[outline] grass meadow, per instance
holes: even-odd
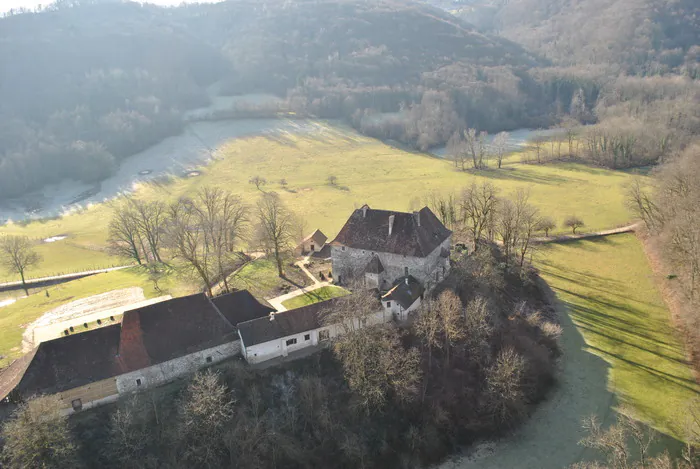
[[[429,155],[404,151],[341,127],[326,125],[320,133],[303,135],[287,134],[235,139],[215,151],[216,161],[201,169],[201,176],[190,178],[175,178],[165,182],[144,184],[137,191],[137,197],[170,201],[184,195],[191,195],[204,186],[218,186],[237,194],[249,204],[253,205],[262,193],[247,181],[256,174],[269,181],[262,189],[279,193],[289,208],[306,220],[307,232],[319,228],[332,239],[353,209],[367,202],[370,206],[405,211],[421,203],[428,193],[457,191],[473,182],[491,181],[506,195],[521,187],[530,189],[532,202],[560,224],[567,215],[575,214],[584,219],[587,231],[610,228],[627,223],[631,217],[624,204],[624,186],[632,176],[626,173],[570,163],[539,165],[520,164],[517,156],[510,157],[502,170],[494,169],[475,173],[456,171],[452,163]],[[61,218],[0,227],[0,234],[8,233],[28,236],[38,242],[51,236],[66,235],[66,240],[38,246],[45,260],[40,267],[29,272],[30,278],[119,264],[120,260],[106,254],[107,225],[111,216],[111,208],[106,204],[98,204]],[[0,271],[0,282],[15,280],[14,276]],[[326,181],[331,174],[339,178],[336,186],[330,186]],[[558,227],[556,232],[565,232],[564,228]],[[279,183],[286,179],[286,187]]]
[[[588,350],[609,363],[608,389],[616,394],[618,403],[630,407],[634,417],[665,433],[680,439],[685,437],[687,411],[693,400],[700,399],[700,387],[695,381],[678,333],[672,326],[670,314],[664,303],[641,245],[633,234],[625,234],[596,239],[546,245],[538,255],[537,265],[542,275],[555,291],[561,303],[565,305],[574,323],[583,336]]]
[[[307,292],[300,296],[285,301],[281,304],[289,310],[328,300],[330,299],[347,295],[349,292],[342,288],[334,286],[328,286]]]
[[[169,294],[173,296],[178,296],[193,293],[178,283],[175,276],[169,276],[159,282],[160,292],[156,291],[146,269],[138,267],[100,274],[45,288],[25,298],[21,298],[11,305],[0,307],[0,358],[0,367],[8,364],[14,359],[21,355],[21,345],[22,335],[26,326],[40,317],[46,312],[66,303],[109,291],[132,287],[141,287],[146,298],[151,298]],[[46,296],[45,291],[50,295]]]

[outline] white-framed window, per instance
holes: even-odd
[[[297,339],[295,338],[290,339],[286,340],[286,345],[289,346],[297,344]]]
[[[391,308],[391,302],[389,301],[387,302],[386,303],[387,308]]]
[[[211,356],[207,356],[206,359],[206,363],[212,363],[213,360]]]
[[[136,384],[137,386],[141,386],[142,384],[142,380],[141,378],[137,378],[136,380]]]
[[[311,340],[310,339],[310,334],[305,334],[304,336],[304,340],[307,341]]]

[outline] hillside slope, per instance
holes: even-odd
[[[682,72],[698,77],[700,54],[700,3],[694,0],[513,0],[506,2],[499,0],[465,0],[448,5],[437,0],[436,5],[453,10],[458,16],[477,25],[482,30],[500,34],[562,65],[582,65],[599,64],[619,66],[622,72],[648,75],[671,72]]]

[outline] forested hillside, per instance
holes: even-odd
[[[250,3],[236,0],[212,5],[190,5],[171,10],[131,3],[70,2],[67,6],[0,19],[0,63],[9,64],[0,76],[0,198],[14,197],[68,177],[94,183],[109,175],[122,159],[182,130],[181,111],[207,104],[206,86],[220,81],[224,93],[269,92],[293,98],[294,108],[307,114],[323,117],[357,117],[358,128],[365,109],[394,112],[422,100],[425,89],[457,90],[456,117],[482,127],[521,125],[543,111],[532,107],[519,85],[528,67],[538,64],[530,53],[506,40],[484,35],[446,12],[426,5],[391,1],[365,2],[353,0]],[[504,123],[495,120],[490,109],[483,109],[481,95],[492,101],[506,101],[509,117]],[[458,124],[449,111],[448,134],[428,137],[426,145],[443,143]],[[452,68],[459,71],[459,83],[447,84]],[[405,141],[416,142],[421,132],[404,136]],[[465,100],[463,92],[479,91]]]
[[[440,6],[453,10],[460,17],[475,24],[482,30],[499,34],[560,65],[596,65],[630,74],[653,75],[672,72],[698,77],[700,73],[700,3],[694,0],[514,0],[506,2],[499,0],[476,1],[462,0],[453,3],[435,2]]]

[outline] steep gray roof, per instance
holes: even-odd
[[[277,313],[270,317],[256,319],[238,324],[239,333],[244,344],[247,347],[316,329],[322,327],[324,318],[331,310],[339,299],[335,298],[284,312]]]
[[[409,275],[398,279],[394,282],[394,286],[382,297],[382,301],[394,301],[401,305],[405,309],[409,308],[418,298],[422,296],[424,292],[424,288],[420,282],[412,276]]]
[[[267,317],[269,313],[276,311],[268,305],[260,303],[248,290],[240,290],[213,298],[212,302],[231,325],[235,327],[240,323],[262,317]]]
[[[365,206],[354,211],[332,243],[333,245],[378,252],[385,252],[415,257],[426,257],[451,235],[451,231],[446,228],[427,206],[418,212],[410,213],[376,210]],[[389,235],[389,228],[391,219],[391,233]]]

